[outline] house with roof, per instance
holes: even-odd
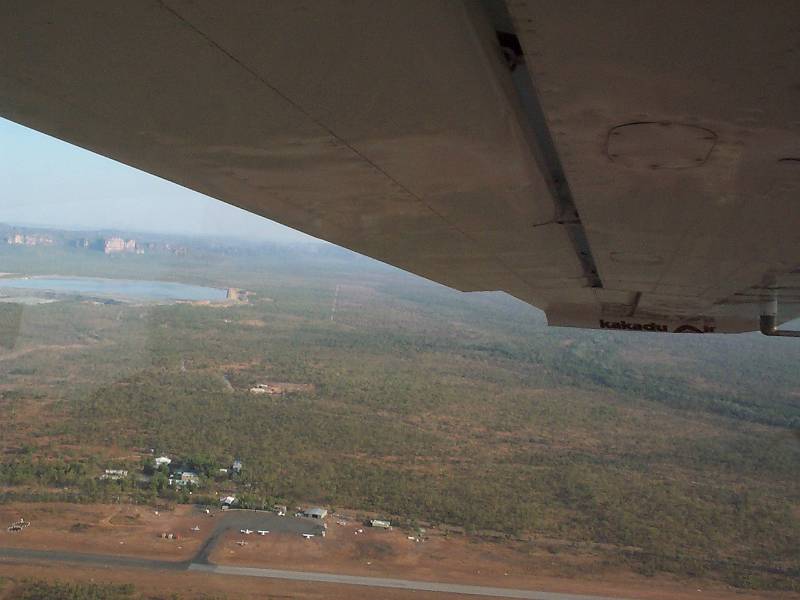
[[[180,473],[180,480],[183,485],[190,484],[199,485],[200,481],[200,477],[196,472],[187,470]]]
[[[372,527],[376,528],[391,529],[391,523],[389,520],[377,519],[370,519],[368,524]]]
[[[176,471],[170,476],[168,481],[170,485],[181,487],[191,484],[192,485],[199,485],[200,481],[199,475],[195,471],[181,469]]]

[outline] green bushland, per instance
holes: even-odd
[[[76,500],[193,501],[187,493],[168,489],[162,477],[140,483],[141,459],[113,465],[79,447],[115,447],[146,454],[150,448],[182,458],[202,474],[201,495],[234,488],[252,505],[319,503],[382,513],[400,521],[456,525],[470,531],[607,544],[618,549],[613,560],[647,574],[662,572],[718,577],[741,587],[798,589],[800,522],[800,439],[800,348],[795,342],[752,336],[672,336],[547,328],[539,312],[505,295],[462,294],[342,252],[195,249],[186,256],[106,256],[56,248],[57,260],[43,250],[0,247],[5,271],[169,279],[255,291],[250,303],[223,307],[188,305],[92,305],[77,298],[23,309],[12,351],[55,345],[65,350],[25,353],[1,363],[0,436],[12,436],[27,402],[46,402],[53,419],[39,429],[33,422],[23,445],[8,449],[0,465],[0,484],[11,487],[0,499],[66,497]],[[248,387],[263,381],[313,383],[314,390],[275,397],[249,394]],[[97,482],[103,468],[129,468],[132,476],[120,482]],[[218,477],[214,466],[228,466],[236,456],[246,464],[240,477]],[[331,320],[336,285],[339,289],[335,319]]]

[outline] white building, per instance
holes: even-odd
[[[373,519],[369,521],[371,527],[374,527],[387,529],[391,528],[390,521],[377,519]]]
[[[199,485],[200,481],[199,475],[192,471],[187,470],[185,471],[177,471],[174,475],[170,476],[168,481],[169,485],[173,485],[181,487],[191,484],[195,485]]]
[[[185,471],[181,473],[180,480],[182,484],[192,484],[197,485],[200,481],[199,475],[192,471]]]
[[[104,474],[100,476],[102,480],[118,480],[126,478],[128,475],[128,471],[120,469],[105,469]]]
[[[305,509],[302,513],[303,516],[318,519],[324,519],[328,513],[327,509],[317,507]]]
[[[167,466],[171,464],[172,460],[166,456],[161,456],[154,459],[155,466],[158,468],[162,466]]]

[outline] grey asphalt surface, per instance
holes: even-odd
[[[141,568],[153,570],[186,571],[190,565],[190,561],[172,562],[141,558],[110,555],[103,555],[53,550],[37,550],[21,548],[0,548],[0,562],[14,561],[18,562],[22,560],[33,563],[40,562],[65,562],[84,565],[114,568]]]
[[[259,577],[309,582],[316,582],[373,587],[461,594],[487,597],[510,598],[530,600],[622,600],[624,599],[587,595],[582,595],[493,587],[373,577],[344,575],[325,573],[216,565],[191,564],[187,570],[214,574]]]
[[[217,543],[220,536],[227,531],[238,532],[242,529],[249,529],[255,532],[249,535],[242,534],[242,539],[246,540],[251,536],[258,535],[257,530],[269,530],[271,535],[275,533],[293,533],[299,535],[305,533],[319,535],[323,529],[320,522],[309,518],[279,517],[276,513],[257,511],[234,509],[215,513],[215,520],[213,532],[192,560],[192,563],[209,564],[209,557]]]
[[[38,550],[19,548],[0,548],[0,562],[63,562],[111,569],[132,568],[160,571],[191,571],[233,576],[244,576],[310,582],[447,593],[488,597],[534,600],[624,600],[617,598],[470,585],[336,574],[327,573],[216,565],[210,563],[208,557],[222,534],[229,530],[238,531],[245,528],[254,530],[265,529],[273,533],[319,533],[322,529],[321,524],[310,519],[278,516],[272,513],[238,510],[232,510],[217,514],[213,532],[192,560],[176,562],[133,557],[52,550]],[[250,537],[242,534],[243,539]]]

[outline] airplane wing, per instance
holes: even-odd
[[[760,316],[772,317],[770,327],[800,315],[800,250],[798,188],[800,184],[799,45],[800,4],[792,2],[587,2],[544,0],[259,1],[163,0],[133,2],[10,0],[0,23],[0,115],[305,232],[463,291],[501,290],[543,309],[551,324],[628,330],[734,332],[757,329]]]

